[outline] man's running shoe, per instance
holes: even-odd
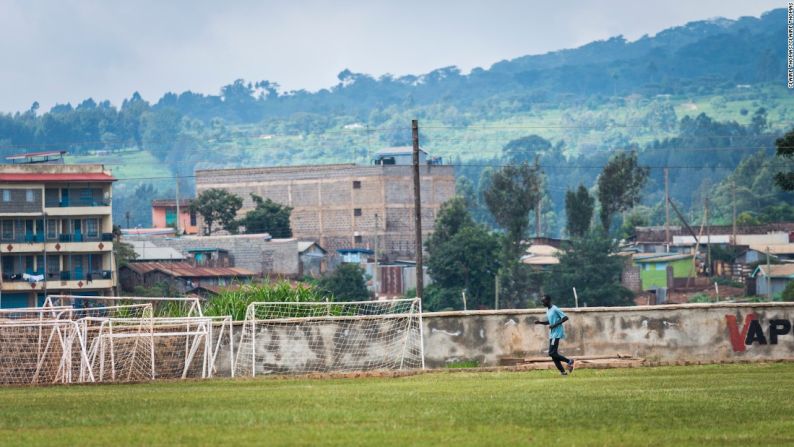
[[[575,367],[574,364],[574,360],[570,359],[567,365],[567,367],[568,373],[572,373]]]

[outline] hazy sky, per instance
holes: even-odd
[[[36,100],[46,110],[56,103],[77,102],[88,97],[111,100],[115,105],[136,90],[152,102],[167,91],[217,93],[220,87],[240,77],[253,81],[266,79],[280,83],[284,89],[317,89],[334,85],[338,73],[344,69],[372,74],[418,74],[453,64],[467,71],[476,66],[487,67],[500,60],[576,46],[620,34],[632,39],[689,21],[717,17],[735,18],[785,6],[783,1],[670,0],[658,1],[618,0],[612,2],[591,0],[573,2],[433,0],[367,1],[269,1],[83,0],[0,0],[0,111],[26,110]]]

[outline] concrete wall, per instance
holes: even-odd
[[[714,362],[744,360],[794,359],[794,331],[785,332],[785,319],[794,326],[794,303],[753,303],[749,304],[699,304],[605,308],[564,309],[571,321],[565,325],[567,337],[559,346],[563,355],[632,355],[651,361],[673,361]],[[548,327],[534,324],[537,319],[545,319],[545,309],[529,309],[522,310],[426,313],[423,317],[425,359],[427,367],[436,368],[458,361],[477,360],[481,366],[497,366],[502,357],[535,357],[547,355]],[[220,375],[229,375],[228,351],[219,355]],[[235,329],[237,350],[242,325],[239,321]],[[289,349],[289,344],[281,340],[280,349]],[[770,329],[772,319],[776,325]]]
[[[765,359],[794,358],[794,336],[791,331],[778,337],[776,344],[772,344],[769,325],[772,319],[788,320],[790,324],[794,318],[794,303],[755,303],[749,304],[699,304],[613,308],[594,308],[564,309],[571,321],[565,325],[567,337],[560,345],[561,353],[572,355],[614,355],[619,353],[659,361],[696,361],[713,362],[743,359]],[[483,365],[497,365],[501,357],[546,356],[548,327],[534,324],[538,319],[545,319],[545,310],[532,310],[461,312],[426,314],[424,319],[426,361],[428,366],[436,367],[459,360],[478,360]],[[747,346],[743,334],[754,333],[756,326],[761,328],[767,344],[763,344],[757,339]],[[756,323],[744,324],[749,315],[755,315]]]
[[[154,238],[148,239],[151,243],[159,247],[171,247],[187,256],[187,250],[195,248],[218,248],[227,250],[233,259],[234,266],[247,269],[260,274],[271,274],[289,276],[296,276],[300,274],[298,243],[297,239],[280,239],[266,240],[263,234],[256,235],[204,236],[186,236],[175,238]]]

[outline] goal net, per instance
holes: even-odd
[[[0,385],[23,385],[69,383],[73,381],[71,364],[73,352],[81,352],[79,345],[80,341],[76,322],[70,321],[47,320],[7,320],[0,322]]]
[[[290,373],[340,372],[411,369],[424,368],[423,336],[421,318],[421,303],[419,299],[400,299],[402,300],[347,302],[267,302],[253,303],[248,306],[242,334],[236,356],[234,375],[253,376],[259,374]]]
[[[95,318],[89,317],[80,321],[90,323],[86,346],[86,362],[80,374],[81,379],[99,382],[124,382],[195,377],[204,378],[212,376],[212,337],[213,319],[198,317],[153,318]]]

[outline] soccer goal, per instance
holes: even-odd
[[[116,305],[145,304],[152,304],[155,316],[173,317],[199,317],[203,316],[200,299],[196,297],[139,297],[117,296],[92,296],[70,295],[47,295],[43,307],[60,307],[65,306],[77,308],[107,307]]]
[[[204,317],[106,318],[87,317],[79,321],[89,325],[89,333],[86,338],[86,361],[80,375],[81,380],[90,379],[99,382],[125,382],[194,377],[206,378],[212,376],[212,333],[213,319]]]
[[[248,305],[242,334],[235,360],[235,375],[244,376],[280,373],[347,372],[377,370],[392,370],[424,368],[424,356],[421,302],[418,298],[401,300],[346,302],[259,302]]]
[[[0,385],[24,385],[69,383],[73,381],[71,364],[74,352],[83,353],[77,325],[74,321],[54,320],[29,320],[21,319],[16,321],[8,320],[0,322]]]

